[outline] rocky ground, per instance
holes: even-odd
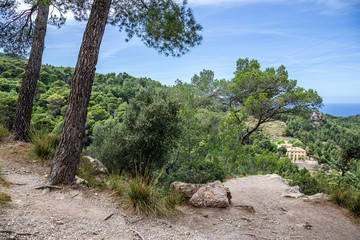
[[[232,192],[232,206],[224,209],[204,209],[187,206],[181,206],[177,215],[167,219],[151,218],[135,215],[119,206],[113,199],[110,192],[106,191],[79,187],[67,187],[44,194],[41,189],[33,189],[37,186],[44,184],[45,179],[44,175],[48,169],[41,166],[30,158],[23,160],[21,156],[21,150],[30,147],[25,144],[15,147],[16,143],[0,145],[0,161],[5,179],[11,183],[10,188],[0,187],[0,191],[8,193],[12,198],[11,204],[7,207],[0,210],[0,239],[153,239],[283,239],[360,239],[360,227],[344,214],[344,210],[322,200],[312,200],[305,198],[286,198],[281,196],[285,189],[289,187],[282,179],[275,175],[261,176],[263,175],[228,180],[225,184]]]

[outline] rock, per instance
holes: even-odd
[[[74,178],[76,184],[81,185],[88,185],[88,181],[77,176],[75,176],[75,180]]]
[[[288,197],[297,198],[305,196],[306,195],[300,192],[300,188],[299,186],[295,186],[293,187],[287,188],[281,196],[284,197]]]
[[[330,196],[326,194],[322,193],[317,193],[317,194],[306,197],[311,200],[321,200],[319,199],[329,200],[330,198]]]
[[[203,186],[192,196],[190,200],[190,204],[196,207],[216,207],[221,208],[229,206],[229,200],[227,196],[227,192],[225,188],[220,181],[215,181],[215,182],[207,184]]]
[[[184,195],[185,199],[189,200],[202,186],[205,186],[205,184],[194,184],[179,182],[172,182],[170,186],[170,190],[182,193]]]
[[[89,161],[92,166],[97,172],[99,174],[107,174],[108,172],[107,168],[98,160],[89,156],[85,156]]]
[[[227,197],[229,201],[229,203],[232,198],[231,192],[229,188],[228,187],[224,187],[227,193]]]
[[[271,179],[278,179],[283,183],[287,185],[291,182],[293,181],[290,179],[285,179],[280,176],[281,175],[275,174],[267,174],[266,176],[270,178]]]

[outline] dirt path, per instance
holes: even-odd
[[[170,219],[156,219],[144,218],[132,214],[118,207],[112,200],[109,192],[85,189],[80,187],[68,187],[45,194],[33,188],[44,183],[46,170],[30,160],[26,162],[13,161],[13,157],[2,155],[2,150],[7,146],[0,146],[0,165],[2,165],[4,177],[12,184],[9,188],[0,187],[0,191],[8,193],[13,198],[9,208],[0,209],[0,231],[8,231],[8,233],[0,233],[0,239],[147,239],[264,239],[346,239],[353,240],[360,239],[360,228],[351,222],[343,213],[341,209],[326,203],[301,199],[293,199],[281,197],[282,193],[288,186],[275,176],[255,176],[229,180],[225,184],[231,191],[233,196],[232,207],[225,209],[201,209],[184,206],[179,208],[180,212],[177,216]],[[311,231],[303,228],[307,221],[312,226]],[[253,206],[255,213],[251,208],[241,207],[234,207],[240,205]],[[113,214],[108,220],[104,219]]]

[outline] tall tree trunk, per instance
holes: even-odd
[[[33,38],[33,41],[26,71],[23,77],[16,110],[16,114],[11,137],[9,138],[12,140],[19,140],[26,141],[28,133],[28,129],[30,124],[33,103],[37,82],[39,77],[42,60],[42,54],[43,56],[45,37],[47,28],[47,24],[49,12],[49,5],[45,6],[38,6],[38,13],[35,22],[35,26]]]
[[[60,141],[59,146],[52,163],[50,174],[48,178],[48,183],[53,185],[62,184],[73,184],[77,165],[79,161],[80,155],[83,145],[83,139],[85,135],[85,124],[87,116],[87,108],[90,98],[98,57],[100,46],[105,28],[110,7],[111,0],[94,0],[90,15],[84,34],[74,74],[71,85],[68,108],[65,115],[64,122],[60,136]]]

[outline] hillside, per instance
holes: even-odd
[[[111,172],[118,173],[117,178],[123,178],[122,174],[132,176],[138,175],[139,167],[144,171],[149,167],[149,174],[158,182],[157,191],[161,193],[167,192],[171,182],[178,181],[193,183],[204,183],[247,175],[263,175],[275,173],[293,180],[292,184],[300,186],[301,191],[309,195],[322,192],[332,195],[334,201],[353,212],[355,216],[360,216],[360,170],[358,152],[360,141],[353,140],[359,138],[359,115],[347,118],[339,118],[319,113],[311,107],[317,105],[321,99],[316,92],[307,92],[301,87],[287,94],[302,93],[294,98],[303,103],[291,114],[273,114],[273,110],[281,108],[282,90],[273,87],[269,94],[267,75],[277,73],[284,74],[284,82],[274,84],[286,85],[291,88],[295,86],[281,69],[264,72],[260,69],[245,68],[230,80],[214,79],[214,72],[206,70],[194,75],[190,83],[176,82],[176,86],[168,87],[148,78],[137,78],[124,73],[96,74],[92,91],[85,128],[84,148],[83,152],[101,161]],[[70,82],[74,70],[69,67],[57,67],[43,64],[37,87],[32,116],[29,140],[37,149],[37,158],[45,162],[51,160],[58,146],[59,136],[67,106]],[[0,57],[0,131],[0,138],[6,137],[6,126],[9,130],[13,124],[21,77],[24,73],[26,62],[19,59]],[[305,169],[300,169],[291,163],[283,151],[279,151],[275,142],[282,138],[293,139],[295,147],[306,149],[307,155],[317,160],[322,166],[321,171],[312,175]],[[256,78],[247,78],[259,74],[264,77]],[[243,59],[244,64],[250,64],[249,60]],[[291,105],[284,112],[290,112]],[[313,98],[306,98],[309,93]],[[277,121],[266,122],[270,119]]]
[[[0,145],[0,163],[3,168],[3,176],[10,184],[9,188],[0,186],[0,190],[11,195],[12,201],[8,207],[0,209],[0,237],[6,239],[10,238],[21,239],[191,239],[319,239],[352,239],[356,236],[360,236],[360,228],[344,215],[344,211],[339,208],[321,200],[299,199],[280,197],[284,190],[289,187],[277,175],[257,176],[232,179],[224,183],[232,192],[232,205],[225,209],[201,209],[183,205],[179,207],[177,215],[169,218],[152,218],[136,215],[118,205],[116,201],[107,190],[89,189],[78,186],[70,187],[64,187],[60,190],[54,190],[46,194],[34,187],[44,184],[44,175],[48,169],[38,164],[36,160],[23,155],[28,151],[30,145],[21,143],[11,142]],[[249,207],[240,206],[249,206],[254,208],[255,212],[249,211]]]

